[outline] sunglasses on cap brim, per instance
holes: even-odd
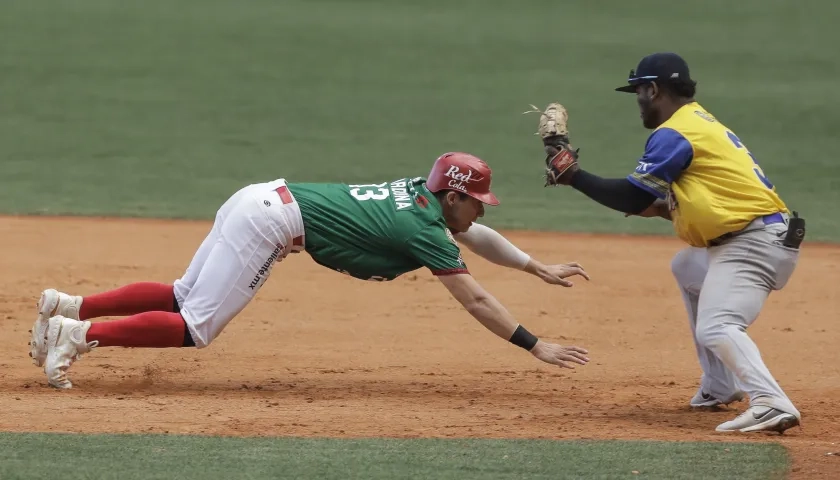
[[[639,85],[651,83],[659,78],[657,75],[637,76],[634,70],[630,70],[627,81],[628,85],[617,88],[616,87],[616,91],[632,93],[636,93],[636,87]]]

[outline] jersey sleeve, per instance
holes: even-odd
[[[661,199],[665,198],[670,188],[670,184],[678,178],[684,169],[688,167],[693,157],[693,148],[689,141],[681,134],[675,130],[668,128],[663,128],[654,132],[649,138],[646,145],[644,154],[640,160],[634,172],[627,177],[630,182]]]
[[[446,228],[432,224],[424,228],[408,239],[405,245],[407,249],[406,253],[430,270],[435,276],[469,273],[467,268],[462,259],[460,250],[450,232]]]

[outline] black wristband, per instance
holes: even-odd
[[[535,346],[538,341],[537,337],[532,334],[525,329],[522,325],[518,325],[515,331],[509,340],[511,343],[529,351]]]

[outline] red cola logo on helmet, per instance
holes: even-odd
[[[445,176],[452,179],[448,183],[448,187],[464,192],[468,192],[467,184],[472,181],[480,181],[484,178],[480,174],[476,174],[475,178],[473,178],[474,173],[472,169],[467,169],[467,173],[462,173],[458,166],[454,165],[451,165],[445,174]]]
[[[439,192],[445,190],[452,190],[464,193],[488,205],[498,205],[499,201],[490,190],[490,186],[492,175],[491,169],[483,160],[470,154],[462,152],[450,152],[440,156],[435,162],[427,178],[426,187],[432,192]]]

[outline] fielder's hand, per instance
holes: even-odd
[[[580,275],[588,281],[590,278],[581,265],[576,262],[566,263],[568,264],[546,265],[532,259],[526,267],[526,271],[537,276],[547,283],[554,285],[559,285],[565,287],[571,287],[575,284],[565,278],[576,275]]]
[[[568,127],[568,114],[564,106],[558,103],[550,103],[544,111],[540,111],[535,105],[530,106],[534,109],[523,113],[541,113],[537,133],[541,138],[546,155],[545,180],[545,186],[569,185],[574,174],[579,170],[578,160],[580,148],[574,150],[570,143]]]
[[[546,343],[540,339],[530,352],[537,358],[544,362],[566,368],[575,368],[573,363],[585,365],[589,362],[589,358],[585,354],[589,353],[586,349],[574,346],[562,346],[558,344]]]

